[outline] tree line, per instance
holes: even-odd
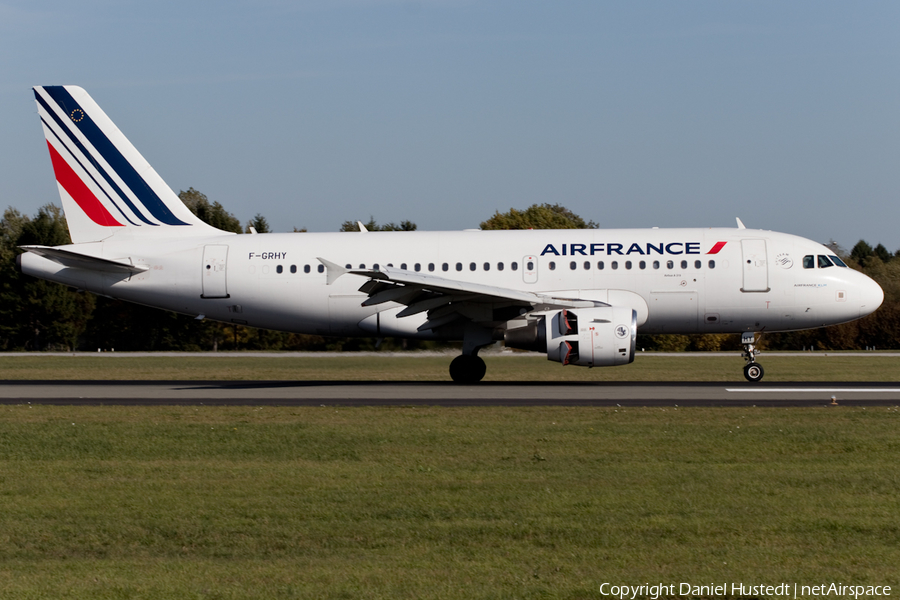
[[[15,259],[22,245],[61,245],[70,243],[64,213],[51,203],[29,217],[9,207],[0,222],[0,351],[94,351],[98,349],[124,351],[273,350],[294,351],[405,349],[443,347],[439,342],[366,338],[335,338],[264,330],[233,324],[196,320],[187,316],[93,295],[21,274],[15,269]],[[862,240],[848,252],[833,243],[829,247],[853,268],[864,272],[880,284],[885,292],[885,302],[876,313],[851,323],[815,330],[764,334],[761,348],[792,350],[808,349],[825,350],[878,348],[900,349],[900,250],[892,254],[881,243],[873,247]],[[498,212],[479,224],[482,229],[574,229],[599,227],[594,221],[587,221],[561,205],[536,204],[526,209]],[[202,193],[192,188],[178,194],[187,207],[200,219],[219,229],[236,233],[271,232],[265,216],[258,214],[244,224],[217,202],[212,202]],[[639,336],[638,347],[648,350],[740,350],[740,336],[727,334]],[[413,222],[378,224],[372,216],[363,226],[370,231],[414,231],[418,227]],[[359,231],[358,221],[348,220],[341,223],[339,231]],[[294,227],[295,232],[301,233],[307,230]]]

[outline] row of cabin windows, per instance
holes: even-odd
[[[281,265],[276,265],[276,273],[280,274],[284,272],[284,267]],[[297,273],[297,266],[292,264],[289,268],[291,274]],[[324,273],[325,269],[324,265],[320,264],[317,267],[317,271],[320,273]],[[304,273],[310,273],[311,269],[310,265],[306,264],[303,268]]]
[[[479,268],[476,262],[470,262],[467,269],[474,272]],[[454,267],[456,271],[460,272],[464,270],[464,263],[457,262]],[[450,263],[442,263],[441,267],[441,271],[446,272],[450,271]],[[495,268],[499,271],[505,270],[506,266],[504,262],[498,262]],[[517,271],[519,267],[518,262],[511,262],[509,266],[510,270]],[[483,271],[491,271],[491,263],[486,262],[482,264]],[[416,272],[422,271],[422,264],[416,262],[412,269]],[[432,272],[436,271],[436,265],[430,262],[427,266],[427,271]],[[529,261],[526,265],[527,270],[533,270],[534,266],[533,262]],[[401,263],[400,268],[404,270],[408,269],[407,263]],[[375,264],[372,268],[377,269],[379,265]],[[392,264],[388,264],[389,268],[394,266]],[[364,268],[364,265],[360,265],[360,268]]]
[[[509,268],[513,271],[517,271],[519,266],[517,262],[511,262]],[[430,272],[435,272],[435,264],[430,262],[427,266],[427,270]],[[444,262],[441,266],[441,270],[446,272],[450,270],[450,265]],[[414,266],[414,271],[418,272],[422,271],[422,264],[417,262]],[[477,264],[473,262],[469,264],[469,271],[477,271]],[[497,271],[503,271],[506,265],[500,261],[497,265]],[[456,271],[463,271],[463,263],[456,263],[455,267]],[[275,267],[278,274],[283,273],[284,270],[282,264]],[[483,270],[488,271],[491,269],[491,264],[486,262],[483,265]],[[310,265],[304,265],[303,269],[304,273],[310,273],[311,269]],[[529,270],[534,270],[534,263],[529,261],[526,266]],[[323,264],[317,266],[318,273],[323,273],[325,269]],[[297,269],[296,265],[290,265],[290,273],[296,273]],[[407,263],[401,263],[400,268],[404,270],[408,269]],[[380,264],[376,263],[372,265],[372,270],[378,270]],[[366,269],[366,264],[360,264],[358,268],[362,270]],[[350,264],[346,264],[345,268],[350,269],[354,267]],[[387,267],[393,267],[393,263],[389,263]]]
[[[636,264],[640,270],[645,270],[649,264],[645,261],[641,260]],[[665,262],[666,269],[674,269],[676,264],[672,259]],[[582,265],[583,270],[590,270],[593,264],[589,261],[584,261]],[[689,260],[681,260],[680,265],[681,269],[689,269]],[[569,266],[570,270],[577,270],[579,266],[577,261],[570,261]],[[624,261],[624,268],[630,271],[633,267],[633,261]],[[613,270],[619,269],[619,261],[611,261],[609,266]],[[661,262],[657,260],[652,262],[652,268],[657,270],[661,268]],[[702,260],[695,260],[693,264],[695,269],[702,269]],[[597,261],[597,270],[604,270],[606,266],[604,261]],[[715,260],[708,260],[708,266],[711,270],[715,268]],[[551,261],[548,265],[549,270],[555,270],[556,266],[555,262]]]
[[[649,266],[646,261],[641,260],[636,264],[640,270],[644,270]],[[589,261],[584,261],[582,265],[583,270],[591,270],[594,264]],[[672,260],[668,260],[665,265],[666,269],[671,270],[675,268],[676,262]],[[689,269],[689,260],[680,260],[680,269]],[[603,270],[607,267],[605,261],[598,261],[595,266],[599,270]],[[569,266],[570,270],[577,270],[579,266],[578,261],[570,261]],[[651,267],[656,270],[662,268],[661,261],[654,260]],[[635,264],[631,261],[624,261],[625,270],[631,270]],[[531,260],[524,265],[528,271],[534,271],[534,264]],[[619,267],[619,261],[611,261],[609,267],[616,271]],[[517,271],[519,267],[518,262],[511,262],[509,266],[510,270]],[[468,266],[469,271],[476,271],[478,264],[471,261]],[[694,260],[694,269],[702,269],[702,260]],[[505,268],[504,262],[498,262],[495,269],[502,272]],[[457,262],[455,266],[455,271],[464,271],[463,263]],[[422,263],[414,263],[414,272],[420,272],[422,268]],[[555,261],[549,261],[548,270],[555,270],[557,265]],[[484,271],[491,271],[491,263],[486,262],[482,265]],[[450,270],[450,265],[444,262],[441,266],[442,271],[446,272]],[[311,265],[303,265],[303,273],[311,273]],[[435,271],[435,263],[429,263],[426,268],[430,272]],[[318,273],[324,273],[325,269],[324,265],[320,264],[316,267]],[[708,268],[714,269],[716,265],[714,260],[708,260]],[[284,272],[283,265],[277,265],[276,272],[280,274]],[[297,273],[297,265],[290,265],[290,273]],[[400,263],[400,268],[407,271],[407,263]],[[372,264],[372,270],[379,270],[379,264]],[[365,270],[366,264],[360,264],[358,269]],[[353,269],[352,264],[345,264],[346,269]],[[813,268],[806,266],[806,260],[804,260],[804,268]],[[387,267],[394,267],[390,262]]]

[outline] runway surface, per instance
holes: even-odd
[[[411,382],[171,381],[28,381],[0,380],[0,404],[113,405],[258,405],[281,406],[547,406],[759,406],[781,407],[830,405],[834,396],[839,405],[854,406],[900,405],[900,382],[888,383],[727,383],[506,383],[487,382],[475,385],[459,385],[448,382],[415,383]]]

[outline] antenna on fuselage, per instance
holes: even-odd
[[[744,225],[739,217],[736,217],[737,227],[739,229],[746,229],[745,225]]]

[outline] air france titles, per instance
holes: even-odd
[[[697,255],[701,254],[699,242],[672,242],[659,244],[647,243],[642,244],[634,243],[629,244],[617,243],[595,243],[587,244],[575,243],[556,245],[547,243],[540,256],[548,255],[563,256],[588,256],[603,255],[608,256],[649,255],[653,254],[662,255]],[[721,243],[721,247],[718,243],[708,254],[713,254],[718,252],[725,243]]]

